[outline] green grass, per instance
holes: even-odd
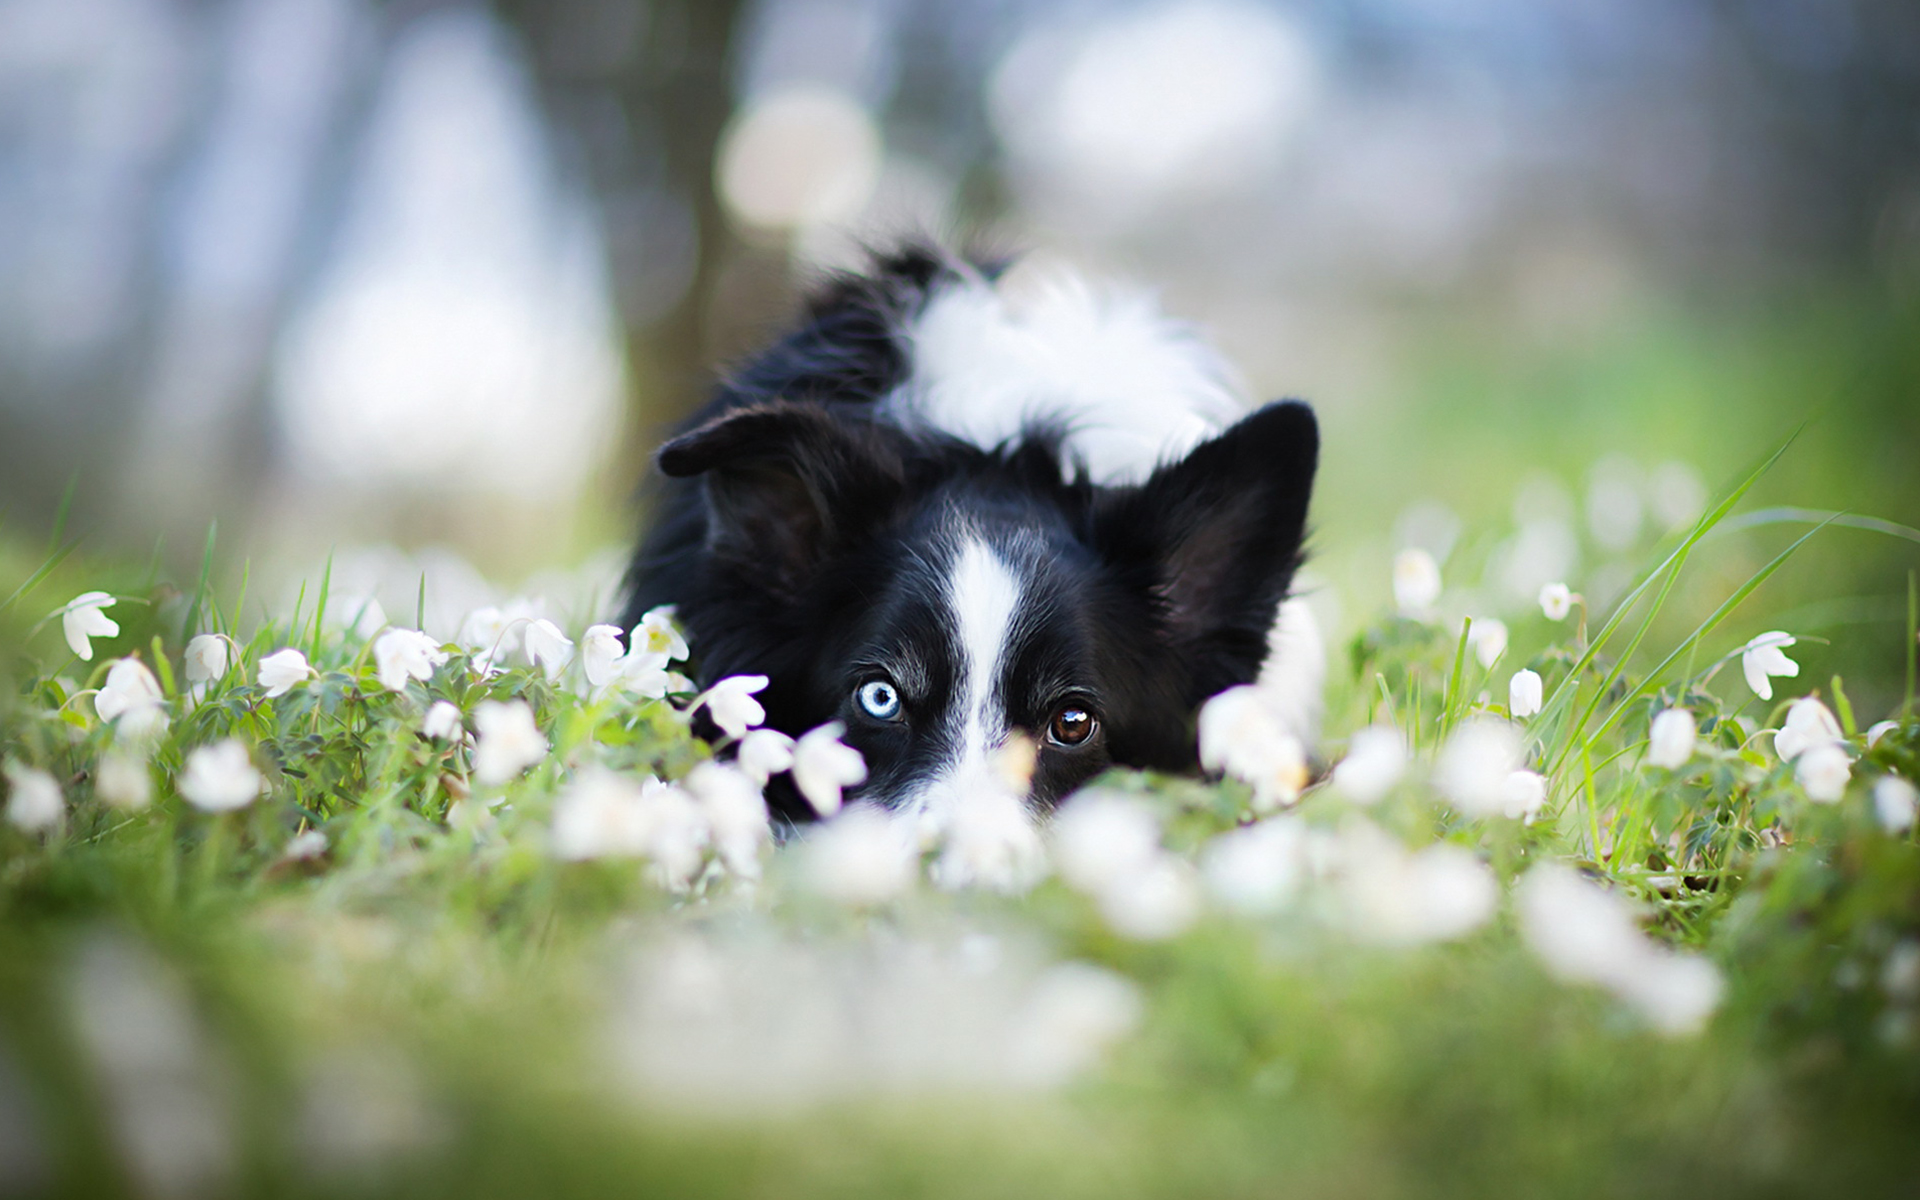
[[[1767,629],[1763,583],[1824,527],[1804,528],[1732,579],[1695,566],[1777,451],[1650,558],[1623,600],[1576,622],[1511,611],[1512,645],[1490,668],[1476,661],[1458,621],[1379,616],[1346,646],[1324,748],[1333,761],[1356,728],[1390,719],[1417,750],[1412,774],[1366,813],[1325,785],[1308,789],[1291,818],[1336,841],[1364,818],[1410,848],[1445,840],[1489,863],[1501,895],[1493,917],[1456,940],[1390,948],[1353,933],[1341,887],[1316,882],[1280,914],[1250,919],[1210,908],[1179,937],[1136,942],[1109,930],[1096,904],[1056,877],[1019,896],[919,889],[868,911],[841,910],[806,887],[802,846],[773,851],[758,888],[711,869],[688,894],[663,893],[635,861],[560,862],[546,849],[555,798],[587,763],[678,780],[708,755],[673,701],[589,696],[526,665],[486,678],[458,645],[429,681],[392,692],[377,682],[371,644],[330,622],[325,574],[281,617],[244,623],[244,585],[221,591],[212,536],[194,588],[75,562],[66,549],[0,554],[0,638],[12,647],[0,732],[8,762],[49,772],[63,788],[64,821],[50,834],[0,826],[0,1179],[66,1194],[719,1195],[1640,1195],[1896,1193],[1920,1171],[1920,1003],[1897,975],[1920,930],[1920,845],[1877,820],[1870,792],[1887,773],[1920,779],[1920,732],[1911,687],[1891,711],[1850,711],[1843,680],[1784,679],[1771,705],[1747,694],[1727,618]],[[1666,1037],[1604,989],[1555,982],[1518,932],[1509,886],[1541,862],[1568,862],[1638,904],[1649,936],[1716,963],[1727,991],[1702,1031]],[[967,988],[1070,959],[1116,972],[1142,1001],[1139,1023],[1058,1089],[1011,1088],[980,1079],[966,1053]],[[1422,782],[1425,766],[1464,720],[1505,718],[1506,678],[1524,665],[1546,679],[1546,709],[1519,725],[1549,798],[1534,821],[1462,815]],[[96,792],[98,766],[126,740],[92,710],[109,661],[133,654],[151,665],[168,694],[168,729],[147,751],[154,802],[140,812],[112,808]],[[553,752],[501,790],[475,784],[467,750],[416,733],[428,704],[530,703]],[[1840,711],[1855,764],[1843,799],[1816,804],[1770,747],[1789,700],[1815,691]],[[1106,782],[1154,807],[1174,852],[1188,858],[1251,815],[1243,785],[1119,775]],[[246,744],[268,790],[236,813],[199,812],[176,788],[190,751],[228,736]],[[74,593],[118,584],[121,633],[78,662],[45,615]],[[1699,718],[1700,750],[1678,771],[1641,763],[1652,715],[1677,704]],[[193,703],[184,695],[186,635],[209,630],[237,638],[236,664]],[[631,1066],[624,1040],[659,1027],[696,1068],[669,1088]],[[673,947],[691,947],[775,991],[754,1001],[674,970]],[[300,646],[318,675],[277,700],[255,683],[262,656]],[[865,1072],[779,1066],[812,1038],[879,1065]],[[868,1020],[850,1033],[831,1015],[767,1029],[824,997]],[[288,841],[312,828],[329,838],[323,858],[287,862]],[[641,998],[688,1004],[684,1037]],[[1864,729],[1885,717],[1900,724],[1867,750]],[[953,1036],[959,1063],[926,1055]]]

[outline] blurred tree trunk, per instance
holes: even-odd
[[[637,418],[629,422],[629,462],[640,463],[664,430],[685,417],[703,398],[716,350],[727,342],[715,296],[734,247],[714,183],[717,141],[733,109],[732,57],[744,4],[739,0],[618,0],[495,0],[498,13],[523,36],[533,56],[538,82],[550,115],[584,148],[587,171],[603,199],[643,184],[676,198],[691,218],[692,264],[686,289],[666,312],[624,313]],[[581,46],[582,37],[628,37],[628,46]],[[619,120],[608,121],[610,104]]]

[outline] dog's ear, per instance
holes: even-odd
[[[1256,668],[1265,652],[1268,631],[1300,560],[1318,451],[1318,426],[1308,405],[1291,401],[1268,404],[1176,461],[1157,468],[1142,485],[1115,493],[1096,515],[1095,536],[1106,561],[1151,594],[1178,646],[1192,653],[1203,686],[1225,686],[1237,680],[1203,678],[1229,669]]]
[[[837,417],[816,403],[775,403],[734,410],[664,445],[655,460],[664,474],[673,477],[704,476],[710,549],[721,558],[757,572],[770,586],[789,591],[801,584],[834,544],[855,534],[888,508],[903,488],[905,469],[899,449],[874,422]]]

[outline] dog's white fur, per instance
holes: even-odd
[[[952,756],[940,770],[901,799],[899,814],[908,821],[944,828],[958,803],[992,785],[992,754],[1006,742],[1011,727],[996,685],[1005,651],[1018,616],[1022,587],[1016,572],[984,541],[968,537],[955,556],[946,581],[945,599],[962,655],[956,688],[959,698],[954,711],[959,724]]]
[[[1085,462],[1097,484],[1137,483],[1161,462],[1176,459],[1246,411],[1224,362],[1188,328],[1163,316],[1151,294],[1099,290],[1077,277],[1062,275],[1036,280],[1015,300],[976,273],[941,288],[907,332],[913,346],[913,377],[887,401],[896,411],[987,448],[1010,439],[1036,418],[1064,423],[1068,450]]]
[[[962,722],[959,755],[962,761],[984,759],[989,749],[1003,741],[1009,726],[1002,697],[996,694],[995,684],[1019,608],[1022,588],[1017,577],[984,541],[969,538],[956,558],[946,588],[963,656],[959,714]]]

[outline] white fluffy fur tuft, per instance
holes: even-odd
[[[1077,277],[1064,275],[1035,283],[1017,303],[978,275],[948,284],[935,294],[907,332],[913,346],[913,373],[908,383],[888,401],[900,411],[985,448],[1014,437],[1033,420],[1063,422],[1069,430],[1068,448],[1083,459],[1099,484],[1137,482],[1161,462],[1180,456],[1245,411],[1222,361],[1187,328],[1163,315],[1149,294],[1099,291]]]

